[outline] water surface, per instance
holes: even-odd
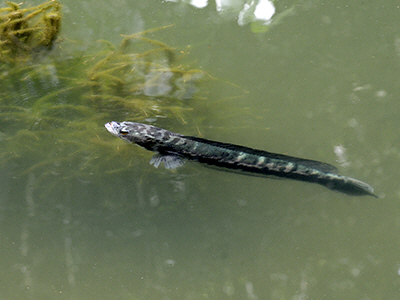
[[[57,135],[48,146],[32,138],[26,138],[27,150],[22,159],[8,160],[1,165],[0,215],[1,275],[0,297],[6,299],[289,299],[393,299],[399,295],[400,275],[400,235],[398,167],[400,159],[399,117],[400,113],[398,76],[400,63],[399,7],[396,1],[387,1],[382,5],[354,1],[346,6],[340,1],[276,1],[272,4],[254,1],[275,8],[272,19],[256,17],[256,8],[243,1],[85,1],[78,4],[64,0],[62,42],[56,45],[54,60],[79,63],[79,56],[88,55],[98,40],[105,40],[118,45],[124,35],[171,24],[175,25],[156,34],[156,38],[186,54],[184,62],[209,74],[205,83],[198,85],[199,98],[178,101],[188,111],[181,117],[170,115],[151,116],[148,121],[176,132],[327,162],[338,166],[341,174],[354,177],[373,185],[380,200],[369,197],[353,197],[330,191],[318,185],[284,180],[274,180],[221,172],[190,162],[174,172],[161,168],[155,169],[148,163],[152,154],[121,142],[109,135],[102,124],[114,119],[119,121],[141,114],[111,108],[98,108],[102,113],[92,119],[93,129],[84,137],[77,135],[76,141],[91,147],[85,163]],[[34,87],[7,85],[8,102],[35,101],[52,89],[51,78],[43,78],[42,84]],[[18,154],[21,149],[14,149],[12,136],[28,124],[2,122],[1,144]],[[67,102],[80,97],[85,88],[62,94],[58,100]],[[46,156],[53,158],[48,166],[30,169],[33,162],[45,161]],[[62,75],[79,77],[67,70]],[[71,123],[80,119],[72,112]],[[56,157],[69,157],[68,164]],[[64,132],[73,134],[78,126]],[[105,151],[97,149],[111,145]]]

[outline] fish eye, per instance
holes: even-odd
[[[122,130],[121,128],[119,133],[122,135],[127,135],[129,133],[128,130],[127,131],[124,127]]]

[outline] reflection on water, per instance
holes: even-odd
[[[237,22],[241,27],[252,22],[259,22],[263,25],[269,25],[273,16],[275,13],[275,7],[273,2],[269,0],[248,1],[242,0],[215,0],[215,4],[216,10],[219,14],[223,15],[227,12],[231,13],[235,11]],[[210,5],[208,0],[190,0],[189,4],[197,8],[204,8]],[[166,2],[181,2],[185,3],[188,1],[182,0],[166,0]]]
[[[257,5],[255,1],[253,1],[249,4],[245,3],[242,10],[239,12],[238,19],[238,25],[243,26],[251,22],[260,21],[262,25],[268,25],[271,23],[271,19],[275,13],[275,8],[272,1],[266,0],[260,0]]]

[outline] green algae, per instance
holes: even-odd
[[[30,56],[35,55],[44,50],[50,50],[53,46],[59,34],[61,27],[61,4],[57,1],[53,0],[34,7],[23,8],[18,4],[6,1],[8,7],[4,8],[0,8],[0,61],[8,63],[20,60],[27,60]]]
[[[1,59],[4,63],[0,69],[0,122],[1,128],[0,165],[10,164],[14,170],[12,176],[25,176],[31,173],[36,175],[38,185],[52,177],[55,181],[84,178],[131,171],[139,160],[134,157],[149,154],[109,136],[103,124],[112,120],[152,121],[167,118],[184,124],[193,119],[194,104],[207,97],[201,88],[201,83],[210,76],[202,70],[192,68],[186,62],[186,54],[153,37],[160,30],[167,30],[171,25],[153,29],[121,37],[121,43],[115,46],[107,41],[98,41],[105,46],[99,50],[90,49],[83,53],[62,53],[62,47],[51,50],[59,33],[61,21],[61,7],[57,1],[50,1],[35,7],[21,9],[20,5],[9,2],[7,8],[0,9]],[[44,49],[46,54],[35,55]]]

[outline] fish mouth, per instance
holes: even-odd
[[[113,122],[106,123],[105,126],[108,131],[115,136],[119,137],[119,133],[118,128],[120,128],[120,124],[118,122],[112,121]]]

